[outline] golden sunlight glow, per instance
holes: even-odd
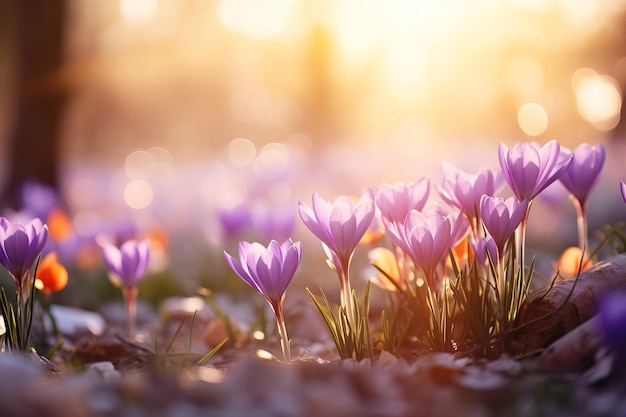
[[[518,123],[520,127],[524,132],[526,134],[530,136],[538,136],[545,132],[548,126],[548,116],[544,107],[537,103],[526,103],[519,108],[518,113]]]
[[[541,63],[535,56],[526,54],[519,55],[510,60],[507,65],[507,74],[509,84],[517,98],[521,101],[529,101],[537,98],[542,92],[544,88],[544,81],[545,77],[543,68]]]
[[[217,6],[217,15],[222,24],[232,31],[243,33],[257,40],[267,40],[276,37],[284,27],[291,12],[294,0],[267,0],[263,1],[253,0],[220,0]]]
[[[559,3],[567,19],[576,27],[580,30],[587,33],[591,33],[595,32],[601,28],[604,21],[602,14],[607,12],[610,8],[611,5],[601,5],[601,0],[560,0]]]
[[[284,142],[295,159],[307,148],[294,148],[287,138],[305,133],[315,146],[338,140],[360,145],[391,143],[416,149],[460,137],[493,140],[521,131],[532,137],[547,134],[563,141],[579,141],[617,126],[622,98],[616,80],[623,84],[624,70],[617,63],[624,53],[619,48],[626,9],[626,0],[351,0],[329,1],[282,0],[119,0],[107,3],[83,0],[90,8],[75,5],[76,23],[67,54],[77,62],[91,56],[87,75],[76,65],[77,85],[94,86],[85,93],[86,110],[76,112],[72,141],[78,143],[94,129],[103,143],[118,142],[121,148],[135,135],[172,150],[172,154],[200,158],[222,150],[227,163],[267,174],[274,158],[284,168],[284,149],[262,150],[263,144]],[[128,178],[155,184],[157,155],[147,149],[129,156],[125,169]],[[121,114],[133,115],[133,133]],[[90,114],[103,129],[91,127]],[[576,71],[582,61],[592,69]],[[79,152],[94,151],[76,146]]]
[[[130,23],[140,23],[148,21],[156,12],[158,4],[158,0],[120,0],[120,12],[124,20]]]
[[[551,5],[551,0],[509,0],[509,2],[515,6],[525,10],[538,13],[546,11]]]
[[[198,378],[203,381],[208,383],[215,384],[221,383],[224,377],[224,373],[217,369],[213,367],[203,366],[197,366],[193,368],[196,373]]]
[[[365,97],[360,106],[361,122],[372,127],[376,127],[381,125],[388,121],[391,115],[390,114],[391,110],[389,101],[384,96],[378,95],[369,95]]]
[[[153,199],[153,191],[151,186],[148,182],[141,180],[133,180],[124,188],[124,200],[128,206],[134,209],[143,209],[150,205]]]
[[[572,78],[572,83],[576,96],[578,110],[581,116],[599,130],[606,131],[610,130],[616,126],[619,121],[622,102],[622,98],[620,94],[619,85],[615,79],[606,75],[599,75],[586,67],[575,72]]]
[[[263,359],[270,360],[275,359],[274,355],[267,351],[262,349],[257,349],[255,353],[258,358]]]

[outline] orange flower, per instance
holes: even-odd
[[[47,218],[46,223],[48,227],[49,231],[50,237],[58,241],[62,240],[68,237],[72,232],[72,225],[71,221],[67,215],[62,209],[58,208],[53,208],[50,212]]]
[[[68,281],[68,273],[66,269],[57,259],[57,254],[54,252],[50,252],[42,259],[37,270],[35,287],[48,295],[61,290],[65,287]]]
[[[406,285],[401,277],[397,259],[392,251],[383,247],[378,247],[368,251],[368,257],[371,264],[379,270],[377,275],[372,278],[372,282],[381,288],[390,291],[397,291],[398,288],[405,289]],[[379,271],[385,271],[383,273]]]
[[[581,263],[581,251],[579,247],[569,247],[561,255],[556,266],[561,275],[569,277],[576,276],[580,272],[584,271],[593,265],[593,263],[585,253]]]
[[[382,226],[368,228],[358,244],[365,245],[371,245],[377,243],[383,237],[384,233],[384,229]],[[371,225],[374,226],[374,224]]]

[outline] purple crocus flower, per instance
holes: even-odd
[[[626,357],[626,293],[622,291],[614,291],[600,297],[598,301],[598,317],[601,333],[604,339],[614,350],[621,358]]]
[[[239,261],[235,260],[232,256],[224,252],[226,261],[236,274],[250,286],[266,298],[275,313],[282,313],[282,301],[284,294],[296,271],[301,261],[301,243],[288,239],[282,245],[273,239],[267,247],[257,242],[250,243],[246,241],[239,242]]]
[[[622,181],[620,181],[620,190],[623,198],[626,203],[626,183],[625,183]]]
[[[390,221],[403,221],[407,214],[413,209],[420,211],[424,208],[429,196],[430,186],[430,180],[427,178],[423,178],[415,183],[397,183],[393,185],[384,184],[379,187],[376,194],[375,201],[383,217]]]
[[[22,184],[21,191],[22,210],[30,214],[34,217],[38,217],[42,219],[46,219],[52,209],[60,205],[60,200],[57,191],[51,186],[32,180],[27,180]]]
[[[440,187],[437,188],[439,194],[444,201],[451,206],[456,207],[462,211],[472,223],[477,216],[477,211],[482,195],[488,195],[493,196],[501,190],[504,184],[504,179],[499,173],[487,168],[483,168],[476,175],[469,174],[458,169],[451,164],[443,162],[442,167],[444,178]]]
[[[224,252],[226,262],[240,278],[266,298],[275,314],[281,341],[281,346],[285,361],[291,360],[291,343],[288,337],[284,319],[283,306],[284,294],[296,271],[301,261],[301,243],[288,239],[282,245],[273,239],[267,247],[257,242],[251,243],[244,241],[239,242],[239,261],[235,260],[232,256]]]
[[[600,174],[605,160],[606,152],[603,143],[594,146],[583,143],[576,148],[573,152],[563,146],[560,151],[567,157],[573,155],[572,161],[568,168],[560,178],[562,183],[578,202],[583,209],[586,205],[588,197],[592,188],[599,182]]]
[[[147,240],[139,241],[132,239],[123,243],[119,248],[107,241],[101,240],[98,242],[101,248],[104,261],[110,272],[114,275],[113,280],[122,286],[127,288],[136,286],[136,285],[144,275],[148,265],[150,252],[149,249],[149,243]]]
[[[336,256],[340,263],[337,268],[347,272],[351,257],[360,240],[368,229],[375,215],[374,195],[372,190],[368,188],[361,196],[357,203],[353,204],[347,196],[340,196],[332,205],[314,193],[312,199],[312,209],[300,202],[298,206],[300,217],[309,230],[327,246]]]
[[[5,267],[12,277],[16,284],[18,293],[21,294],[25,283],[25,278],[30,269],[44,248],[47,241],[48,233],[48,229],[39,218],[35,218],[24,224],[18,223],[13,223],[4,217],[0,217],[0,263]]]
[[[262,240],[270,240],[272,237],[278,240],[282,241],[288,238],[292,233],[295,227],[295,223],[296,219],[293,205],[272,205],[264,203],[259,203],[252,206],[250,213],[251,221],[254,230],[261,236]]]
[[[239,235],[249,227],[250,227],[251,221],[249,210],[242,204],[228,208],[222,209],[218,212],[218,217],[224,233],[228,239],[232,239]]]
[[[538,194],[555,181],[561,177],[568,168],[574,155],[565,156],[560,151],[560,146],[557,141],[553,140],[542,147],[535,142],[523,142],[510,148],[501,142],[498,149],[499,162],[506,180],[519,201],[527,200],[532,201]]]
[[[498,249],[496,244],[494,240],[491,236],[488,236],[477,239],[471,239],[470,244],[478,262],[483,265],[487,265],[490,258],[495,263],[498,259]]]
[[[119,248],[111,243],[103,239],[99,239],[98,244],[100,245],[104,261],[110,272],[109,279],[115,284],[121,286],[121,290],[123,295],[128,317],[128,336],[132,338],[135,334],[136,310],[136,302],[138,291],[138,283],[144,275],[148,265],[150,254],[150,249],[148,240],[138,241],[134,239],[130,239],[121,244]]]
[[[480,201],[480,215],[485,227],[496,244],[500,257],[504,256],[504,247],[516,228],[520,225],[526,214],[528,206],[528,200],[524,200],[520,202],[513,196],[506,200],[499,197],[495,197],[484,195]]]
[[[406,217],[403,222],[386,222],[386,230],[393,241],[408,254],[425,275],[425,279],[431,289],[437,291],[441,290],[437,280],[436,271],[439,265],[445,260],[454,244],[459,226],[463,216],[445,216],[434,209],[426,214],[413,209]]]
[[[340,290],[341,304],[345,309],[349,322],[356,327],[352,294],[349,276],[349,269],[352,256],[356,248],[373,221],[376,211],[373,191],[368,188],[364,192],[355,205],[347,196],[341,196],[332,204],[324,200],[315,193],[312,197],[312,209],[300,202],[298,206],[300,216],[303,222],[311,232],[321,240],[330,262],[338,276],[340,283]]]

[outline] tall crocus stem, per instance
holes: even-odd
[[[496,275],[495,279],[496,285],[496,297],[498,301],[500,317],[497,324],[498,326],[497,331],[501,332],[508,327],[508,310],[509,312],[508,303],[508,290],[506,285],[505,256],[499,254],[496,267]]]
[[[29,320],[28,313],[28,295],[22,291],[18,291],[16,295],[17,299],[17,313],[18,333],[18,347],[20,351],[25,351],[27,347],[28,343],[29,333],[27,330]]]
[[[532,199],[528,204],[525,214],[517,230],[517,243],[519,246],[519,255],[520,253],[519,262],[519,266],[521,275],[523,281],[525,276],[525,258],[526,236],[527,222],[529,217],[530,209],[531,211]]]
[[[586,204],[582,202],[575,198],[573,198],[574,204],[576,208],[577,212],[577,217],[578,237],[579,247],[582,253],[589,252],[588,233],[588,227],[586,213]]]
[[[122,290],[125,306],[127,311],[128,325],[128,337],[132,339],[135,337],[136,321],[137,310],[136,307],[136,303],[138,291],[138,286],[123,286]]]
[[[340,297],[341,305],[346,311],[346,315],[350,326],[354,329],[356,325],[355,320],[354,313],[354,309],[351,286],[349,279],[349,261],[346,265],[342,265],[339,272],[340,286]]]
[[[280,304],[275,308],[275,314],[277,322],[277,326],[280,338],[281,348],[283,353],[284,361],[287,362],[291,361],[292,355],[291,342],[288,337],[286,326],[284,318],[283,307],[282,303],[278,303]]]

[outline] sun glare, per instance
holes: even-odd
[[[293,6],[294,0],[268,0],[264,1],[250,0],[220,0],[217,7],[217,14],[220,21],[231,30],[245,34],[257,40],[268,40],[277,36],[285,26]]]
[[[134,209],[142,209],[148,207],[151,203],[153,199],[153,191],[151,186],[148,182],[141,180],[134,180],[127,184],[124,190],[124,200],[128,206]]]
[[[573,82],[576,95],[578,110],[581,116],[599,130],[607,131],[613,129],[619,121],[622,102],[622,98],[620,94],[619,85],[615,79],[606,75],[598,75],[591,71],[586,71],[582,76],[579,72],[574,78]]]
[[[158,0],[120,0],[120,12],[124,20],[130,23],[140,23],[149,21],[156,11],[158,6]]]
[[[612,130],[619,122],[624,71],[616,64],[622,57],[617,49],[626,0],[342,0],[334,2],[312,2],[300,0],[218,0],[212,3],[196,0],[118,0],[106,5],[89,2],[93,10],[103,11],[101,21],[82,22],[82,32],[71,36],[86,49],[75,52],[78,57],[90,56],[85,39],[95,39],[103,65],[95,78],[103,85],[93,90],[94,115],[109,99],[99,98],[97,91],[107,91],[114,108],[137,116],[137,130],[145,130],[150,120],[158,120],[164,128],[155,132],[139,132],[146,138],[154,137],[174,153],[202,157],[209,152],[226,150],[228,160],[236,166],[267,172],[266,159],[278,158],[279,152],[262,154],[262,147],[269,143],[285,143],[291,135],[306,134],[312,142],[338,140],[369,145],[394,139],[425,142],[463,136],[493,138],[521,131],[533,138],[544,134],[576,140]],[[126,160],[126,174],[130,179],[150,181],[162,160],[144,148]],[[117,128],[101,140],[123,142],[136,134],[124,121],[103,120],[102,125]],[[193,133],[186,138],[162,137],[175,130]],[[192,143],[201,143],[205,152],[200,154]],[[89,132],[77,131],[75,137],[86,137]]]

